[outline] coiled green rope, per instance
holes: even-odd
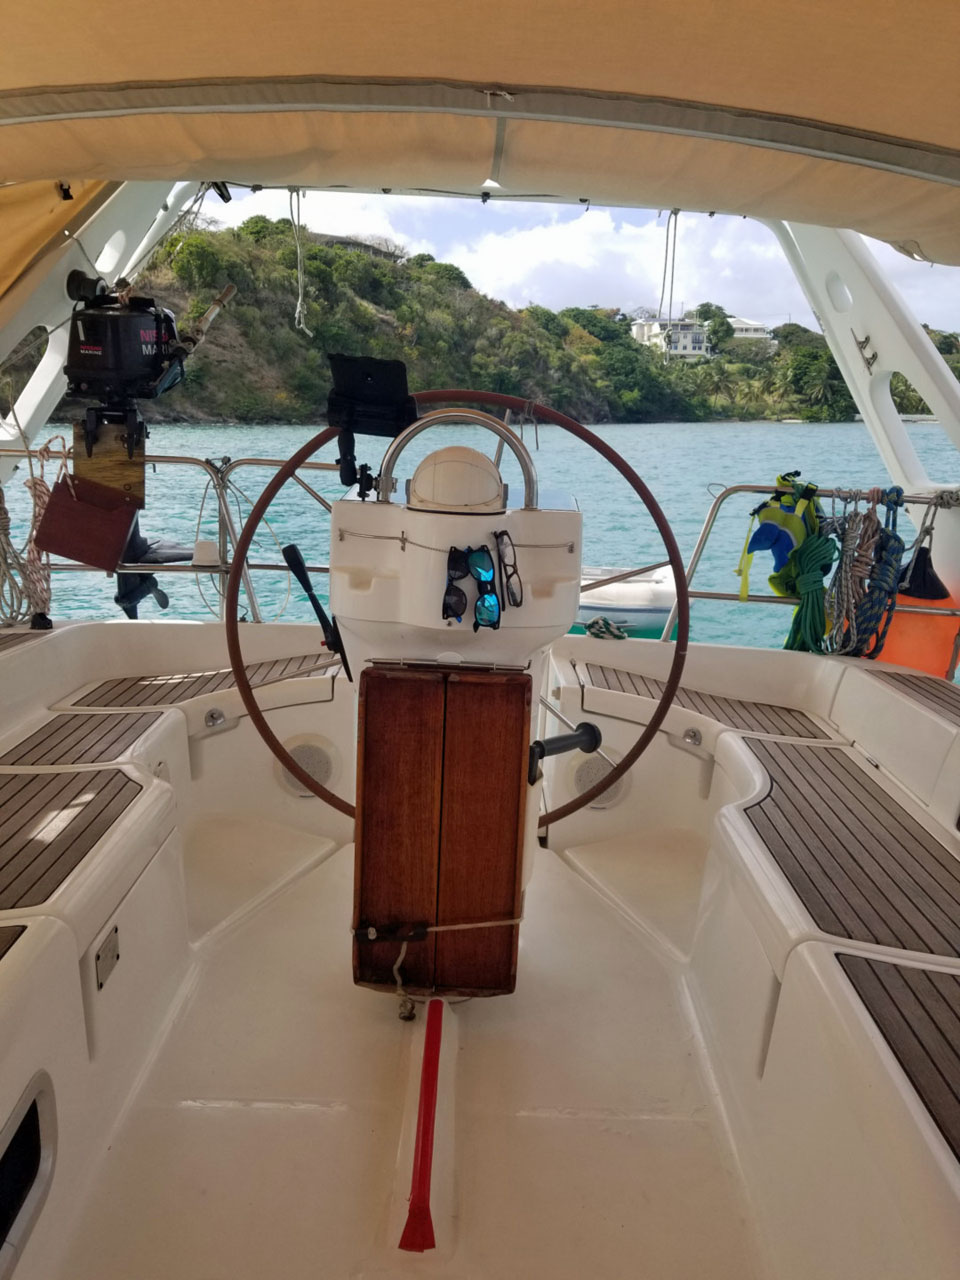
[[[794,615],[790,631],[784,645],[784,649],[823,653],[826,628],[824,577],[829,573],[837,553],[837,546],[832,538],[816,533],[808,536],[796,549],[791,557],[790,565],[795,568],[795,577],[782,576],[782,584],[787,594],[798,596],[800,601]]]

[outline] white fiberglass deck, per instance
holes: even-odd
[[[459,1040],[455,1077],[453,1218],[437,1220],[444,1189],[434,1186],[439,1252],[421,1256],[398,1252],[395,1225],[409,1186],[409,1167],[396,1168],[416,1028],[398,1020],[395,999],[352,986],[349,932],[353,863],[349,846],[326,860],[324,843],[296,834],[285,873],[310,867],[279,892],[263,892],[255,871],[259,856],[276,852],[279,830],[246,830],[229,823],[216,842],[244,859],[260,905],[241,912],[237,881],[217,909],[211,827],[201,828],[187,851],[187,894],[203,896],[196,970],[182,1009],[94,1177],[84,1220],[60,1273],[71,1280],[227,1280],[271,1276],[294,1280],[407,1275],[565,1278],[647,1276],[663,1280],[744,1280],[756,1274],[742,1204],[713,1105],[701,1081],[695,1037],[684,1015],[677,973],[637,928],[555,855],[543,850],[528,892],[516,995],[448,1007],[444,1030]]]

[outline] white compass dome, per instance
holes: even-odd
[[[462,513],[501,512],[505,510],[504,487],[498,468],[491,458],[476,450],[463,446],[448,446],[432,453],[419,464],[410,483],[408,505],[420,509]]]

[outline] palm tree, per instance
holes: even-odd
[[[713,379],[712,366],[708,363],[693,365],[689,371],[689,385],[693,394],[703,396],[711,394],[713,389]]]
[[[891,375],[890,392],[895,405],[899,413],[914,414],[928,413],[929,409],[926,403],[914,387],[902,374],[896,372]]]
[[[763,367],[756,384],[758,392],[762,396],[766,396],[775,395],[779,369],[772,363],[767,363]]]
[[[809,372],[804,382],[804,390],[812,403],[817,404],[829,404],[838,390],[839,386],[832,367],[829,361],[824,360],[817,363]]]
[[[778,404],[791,397],[794,391],[791,366],[787,360],[778,365],[774,373],[771,391]]]
[[[721,396],[731,400],[735,384],[735,380],[729,366],[722,361],[716,359],[709,367],[710,376],[709,381],[709,390],[714,396],[714,409],[716,409]]]
[[[735,387],[735,399],[739,408],[745,411],[747,418],[757,417],[758,402],[761,398],[757,382],[742,378]]]

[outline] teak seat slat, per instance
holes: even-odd
[[[955,1156],[960,1160],[960,974],[903,965],[896,962],[838,953],[839,962]]]
[[[0,928],[0,959],[6,954],[25,930],[25,926],[5,926]]]
[[[841,749],[754,740],[748,744],[771,779],[768,795],[745,809],[745,815],[803,903],[818,928],[833,936],[944,956],[960,956],[960,861]]]
[[[91,764],[116,759],[134,743],[162,714],[158,710],[140,713],[68,713],[57,715],[0,757],[0,765],[6,766]]]
[[[10,775],[0,780],[0,910],[41,905],[57,889],[142,791],[141,785],[116,768],[76,773]]]
[[[683,708],[711,718],[729,727],[747,732],[786,737],[825,739],[828,735],[805,713],[785,706],[713,695],[683,685],[677,692],[675,704]],[[664,681],[600,664],[586,663],[586,672],[593,687],[655,699],[661,698],[665,685]]]
[[[934,676],[912,673],[889,671],[874,668],[869,674],[895,687],[899,691],[944,718],[960,725],[960,687],[944,679]]]
[[[145,708],[166,706],[205,694],[233,687],[235,683],[230,667],[222,669],[158,676],[145,675],[120,678],[103,682],[87,694],[73,700],[76,705],[87,707],[130,707]],[[245,671],[253,687],[284,676],[291,677],[306,667],[313,667],[331,655],[316,653],[246,665]]]
[[[0,652],[12,649],[27,642],[38,639],[50,634],[50,631],[9,631],[5,629],[0,629]]]

